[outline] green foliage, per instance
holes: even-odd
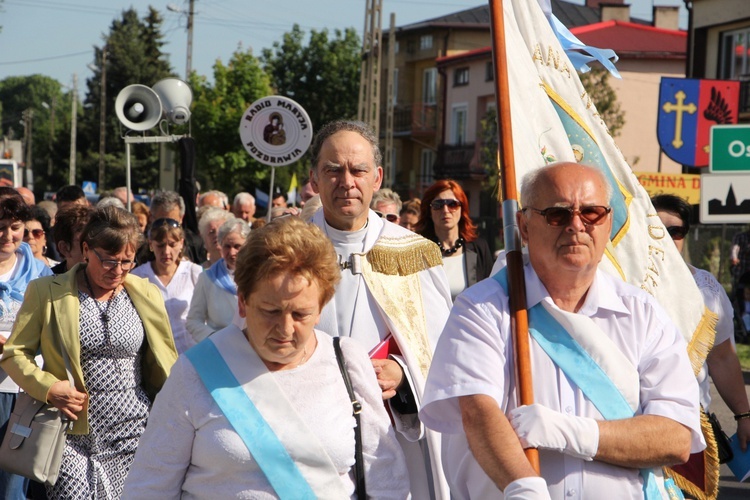
[[[581,81],[586,91],[595,105],[597,110],[613,137],[617,137],[625,122],[624,115],[626,114],[621,109],[620,105],[617,101],[616,93],[609,84],[610,73],[606,69],[599,67],[595,67],[590,71],[580,75]]]
[[[327,28],[321,31],[311,30],[308,45],[304,44],[305,34],[296,23],[290,32],[285,33],[281,42],[274,42],[273,49],[264,49],[261,58],[265,69],[271,78],[271,83],[277,93],[295,100],[308,112],[314,128],[318,129],[328,122],[337,119],[356,117],[358,103],[361,42],[354,28],[348,28],[343,32],[339,30],[334,30],[334,36],[330,37]]]
[[[736,350],[741,367],[744,370],[750,370],[750,345],[742,344],[736,344]]]
[[[480,121],[479,139],[480,143],[480,162],[484,167],[487,177],[484,182],[485,188],[490,190],[497,197],[499,174],[497,166],[498,142],[498,135],[497,112],[496,107],[491,107]]]
[[[86,83],[88,89],[84,101],[85,112],[79,122],[79,136],[78,147],[81,152],[80,171],[79,179],[98,181],[102,63],[106,59],[106,94],[105,105],[106,149],[105,162],[106,174],[104,186],[99,186],[100,191],[125,184],[125,145],[122,139],[123,131],[114,111],[114,102],[119,92],[127,86],[136,83],[151,86],[159,80],[173,75],[165,54],[161,50],[164,44],[162,35],[160,31],[162,20],[157,11],[151,7],[142,21],[134,8],[122,12],[121,17],[112,22],[109,33],[103,37],[104,45],[94,49],[94,60],[96,67],[94,74]],[[148,188],[158,185],[159,173],[158,145],[139,145],[131,147],[131,173],[134,191],[141,187]]]
[[[194,95],[194,101],[191,120],[193,135],[196,139],[197,155],[196,176],[204,189],[212,188],[221,190],[230,194],[256,186],[261,188],[271,169],[253,160],[243,147],[239,135],[239,125],[244,112],[255,100],[271,94],[269,78],[251,52],[238,50],[232,56],[227,66],[218,60],[214,66],[214,84],[209,84],[207,79],[196,74],[191,75],[190,82]]]

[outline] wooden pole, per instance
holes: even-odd
[[[510,100],[503,6],[503,0],[490,0],[492,41],[495,78],[495,88],[498,116],[498,149],[500,193],[502,198],[503,220],[510,297],[509,302],[511,317],[511,326],[516,360],[516,374],[518,383],[519,405],[530,405],[534,402],[533,391],[524,276],[520,237],[515,217],[518,210],[518,201],[511,122]],[[526,449],[526,456],[538,474],[540,470],[538,451],[534,449]]]

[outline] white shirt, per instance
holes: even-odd
[[[706,308],[718,315],[714,347],[728,340],[734,345],[734,328],[733,317],[734,313],[732,305],[723,288],[710,272],[690,266],[694,279],[701,292]],[[711,401],[709,376],[707,364],[705,362],[697,376],[700,389],[700,401],[703,407],[707,412]]]
[[[273,499],[277,498],[257,463],[205,387],[189,360],[181,355],[152,407],[147,428],[143,436],[125,486],[123,499],[209,498]],[[273,372],[274,378],[293,407],[306,423],[311,433],[319,439],[340,475],[345,490],[353,496],[354,437],[352,407],[335,356],[331,337],[317,330],[318,345],[307,362],[293,369]],[[341,345],[355,395],[363,405],[361,416],[363,454],[368,496],[387,499],[403,499],[408,497],[409,487],[405,463],[382,403],[381,393],[366,353],[353,342],[344,340]],[[244,335],[238,328],[232,335]]]
[[[203,270],[201,266],[186,260],[181,260],[169,283],[165,286],[156,276],[151,263],[146,263],[133,269],[131,274],[147,279],[158,287],[164,299],[165,307],[169,317],[176,348],[180,354],[194,345],[195,341],[186,329],[186,322],[195,287]]]
[[[419,415],[425,425],[443,433],[445,471],[455,498],[502,498],[501,493],[481,469],[472,456],[465,438],[458,401],[458,396],[480,394],[492,396],[506,413],[517,406],[508,299],[500,285],[493,279],[487,279],[468,289],[457,298],[439,342],[428,377],[423,408]],[[698,388],[688,359],[684,340],[665,312],[650,295],[599,271],[579,312],[591,318],[637,369],[640,381],[640,407],[636,413],[665,416],[691,428],[693,453],[705,447],[700,431],[698,407]],[[552,499],[601,498],[605,491],[608,500],[642,498],[642,481],[638,470],[619,467],[597,461],[586,461],[556,452],[540,450],[541,472],[547,482]],[[535,402],[560,412],[602,420],[602,416],[576,385],[571,382],[532,339],[531,358]],[[553,303],[545,288],[530,266],[525,266],[527,302],[530,308],[542,300]]]
[[[467,286],[467,276],[464,263],[466,256],[465,252],[459,255],[443,256],[443,265],[449,282],[452,301],[460,294]]]
[[[232,294],[221,288],[211,280],[204,271],[200,275],[193,294],[186,321],[186,328],[192,336],[195,342],[199,342],[217,331],[222,329],[232,323],[238,313],[238,302],[237,295]]]

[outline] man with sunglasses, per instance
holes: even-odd
[[[750,409],[740,364],[734,346],[734,309],[723,288],[710,272],[688,265],[695,281],[702,294],[705,307],[716,315],[715,339],[709,343],[713,345],[697,376],[700,389],[700,404],[708,414],[711,400],[708,374],[728,408],[734,413],[737,424],[736,432],[741,446],[745,449],[750,438]],[[667,231],[680,253],[683,251],[684,239],[689,232],[692,207],[682,198],[672,195],[665,194],[652,197],[651,201]]]
[[[413,498],[435,498],[448,500],[450,496],[441,469],[439,435],[423,428],[417,414],[432,353],[448,315],[451,302],[449,288],[437,246],[424,238],[382,218],[369,208],[374,194],[381,186],[383,174],[378,140],[369,126],[363,122],[342,121],[331,122],[318,132],[311,148],[312,157],[311,184],[320,196],[322,207],[311,219],[330,239],[339,257],[341,277],[333,298],[323,309],[318,328],[334,336],[350,336],[369,350],[383,397],[394,419],[397,437],[406,457]]]
[[[434,356],[420,416],[426,425],[443,433],[445,471],[455,498],[493,498],[520,499],[565,498],[667,498],[660,466],[686,462],[690,452],[702,449],[697,401],[698,391],[680,332],[654,298],[637,288],[598,269],[612,229],[611,184],[599,169],[574,163],[557,163],[531,171],[521,183],[521,209],[516,217],[523,242],[528,246],[529,263],[524,267],[526,302],[528,308],[534,404],[518,407],[513,343],[508,300],[508,278],[505,269],[463,292],[456,300]],[[538,478],[522,448],[538,448],[542,475]]]

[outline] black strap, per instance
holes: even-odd
[[[340,345],[340,337],[334,337],[333,342],[335,352],[340,371],[353,407],[353,415],[356,421],[355,434],[355,479],[357,498],[361,500],[366,499],[366,491],[362,445],[360,418],[360,414],[362,410],[362,405],[356,398],[354,394],[349,376],[345,366],[345,362]]]

